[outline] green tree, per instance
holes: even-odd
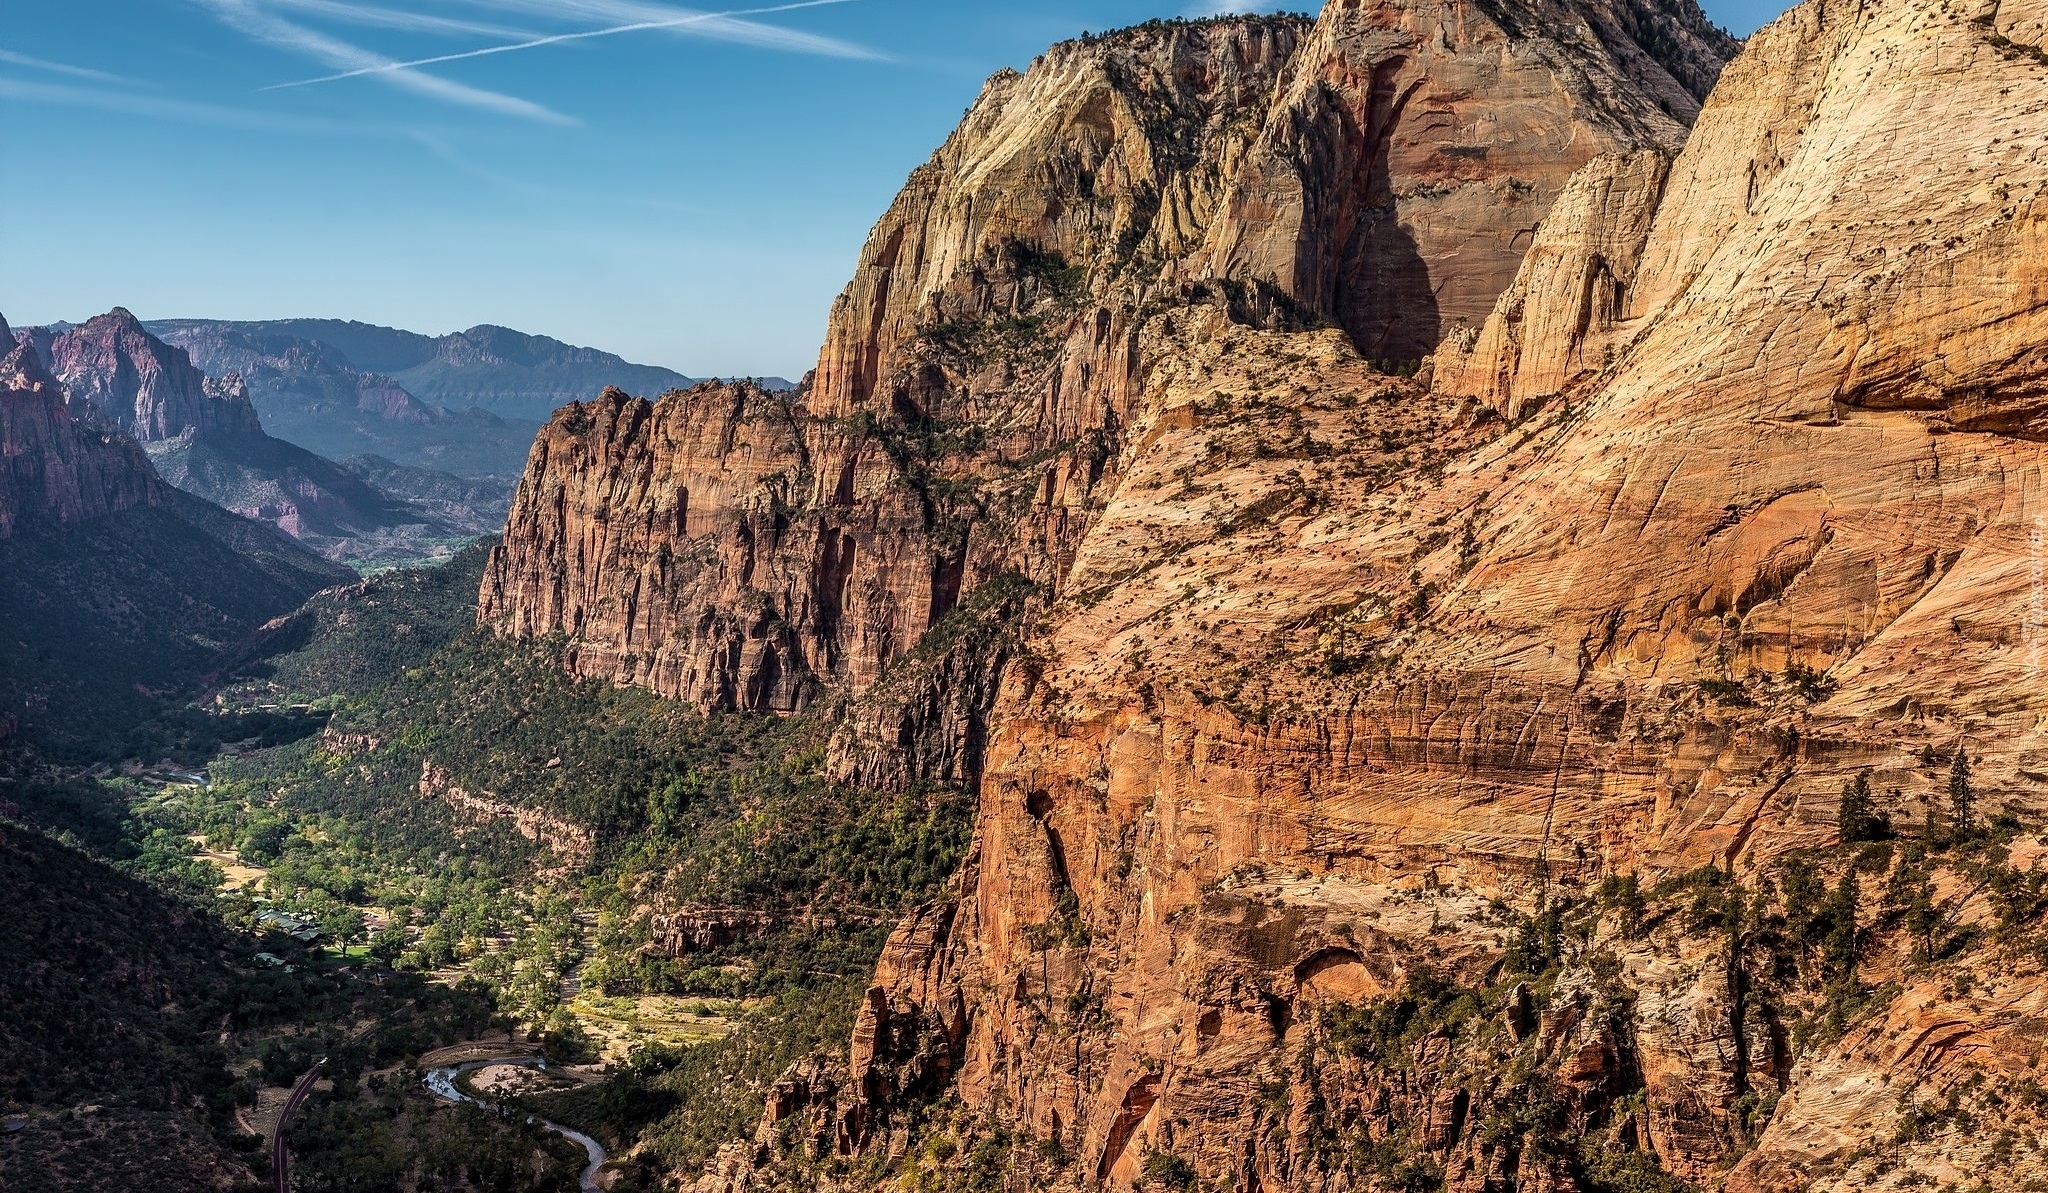
[[[354,907],[335,907],[321,916],[321,925],[344,948],[365,939],[366,934],[366,921],[363,913]]]
[[[1936,955],[1936,933],[1941,921],[1940,911],[1934,901],[1931,882],[1923,875],[1911,892],[1907,908],[1907,924],[1917,942],[1917,951],[1921,960],[1932,961]]]
[[[1598,893],[1603,904],[1617,913],[1618,926],[1622,936],[1628,939],[1638,939],[1643,931],[1646,902],[1638,877],[1634,872],[1624,875],[1610,875],[1604,878]]]
[[[1829,913],[1830,929],[1824,945],[1826,969],[1830,982],[1852,991],[1855,983],[1857,929],[1857,906],[1860,900],[1859,884],[1854,868],[1844,873],[1830,900]]]
[[[1958,840],[1966,839],[1973,834],[1974,795],[1970,766],[1965,750],[1959,745],[1950,770],[1948,786],[1953,836]]]
[[[372,936],[369,943],[369,954],[387,967],[395,967],[399,958],[408,948],[408,939],[405,930],[394,924],[381,929]]]
[[[1838,823],[1841,842],[1849,843],[1881,840],[1888,836],[1890,826],[1888,820],[1876,812],[1871,793],[1868,772],[1863,772],[1844,785],[1838,813]]]

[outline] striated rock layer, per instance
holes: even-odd
[[[1761,872],[1794,849],[1833,843],[1844,780],[1867,772],[1885,810],[1917,833],[1945,803],[1944,773],[1920,758],[1966,751],[1996,808],[2026,818],[2047,811],[2040,579],[2048,380],[2048,77],[2010,14],[1886,0],[1802,6],[1759,35],[1719,82],[1683,154],[1602,157],[1576,177],[1483,331],[1445,346],[1433,394],[1372,378],[1350,342],[1173,317],[1159,322],[1114,490],[1078,545],[1062,602],[1002,687],[982,790],[978,852],[942,934],[923,912],[897,939],[930,938],[879,976],[833,1116],[843,1147],[875,1146],[903,1123],[936,1054],[963,1103],[1071,1151],[1075,1179],[1131,1185],[1155,1153],[1175,1153],[1202,1179],[1263,1188],[1341,1188],[1343,1165],[1313,1141],[1332,1121],[1421,1123],[1409,1153],[1449,1189],[1570,1188],[1574,1178],[1501,1123],[1514,1110],[1504,1086],[1430,1086],[1432,1069],[1361,1069],[1339,1082],[1282,1064],[1326,1003],[1370,1002],[1403,987],[1422,965],[1482,977],[1508,946],[1488,899],[1530,906],[1620,873]],[[1848,1188],[1917,1166],[1973,1180],[2002,1169],[1976,1142],[1913,1125],[1916,1101],[2038,1061],[2039,960],[1991,953],[1957,962],[2002,973],[1982,999],[1896,942],[1879,949],[1908,992],[1875,1022],[1801,1055],[1780,1022],[1742,1000],[1737,965],[1611,938],[1620,1035],[1591,1031],[1595,1006],[1548,990],[1537,1050],[1579,1131],[1599,1126],[1686,1180],[1734,1189]],[[1990,914],[1953,890],[1952,920]]]
[[[0,346],[9,349],[0,360],[0,492],[0,539],[11,538],[19,526],[34,523],[67,524],[103,517],[126,509],[167,504],[167,495],[142,449],[130,439],[77,423],[66,404],[64,391],[29,343],[18,344],[4,320],[0,318]]]
[[[761,1134],[703,1176],[704,1191],[815,1180],[805,1162],[860,1157],[920,1188],[947,1179],[935,1131],[1009,1150],[1017,1172],[1046,1187],[1532,1190],[1692,1185],[1751,1192],[2043,1178],[2033,1080],[2048,1023],[2039,940],[2044,845],[2025,836],[1948,863],[1922,853],[1966,819],[1950,777],[1972,769],[1979,821],[2048,814],[2048,699],[2040,684],[2048,567],[2048,86],[2039,5],[1812,0],[1751,39],[1679,143],[1703,48],[1621,9],[1331,5],[1316,23],[1240,20],[1142,31],[1057,50],[1023,76],[1001,76],[875,231],[808,390],[788,400],[725,387],[570,408],[544,435],[485,592],[486,618],[511,633],[569,633],[585,671],[742,708],[801,709],[823,686],[856,692],[839,745],[850,776],[979,778],[979,836],[955,898],[906,920],[886,948],[843,1066],[807,1063],[776,1089]],[[1844,786],[1859,776],[1908,842],[1842,852]],[[1998,1115],[2012,1135],[1985,1139],[1958,1115]],[[1829,886],[1842,927],[1812,936]],[[1425,374],[1386,369],[1438,347]]]
[[[762,711],[802,709],[827,687],[864,698],[836,745],[841,773],[872,782],[972,778],[979,768],[998,669],[1013,648],[1016,613],[1057,596],[1128,455],[1143,402],[1147,322],[1199,294],[1225,293],[1241,319],[1278,327],[1336,321],[1373,356],[1420,357],[1448,318],[1479,319],[1511,278],[1526,237],[1575,167],[1599,153],[1675,149],[1728,44],[1691,10],[1541,4],[1526,12],[1419,1],[1401,5],[1333,4],[1313,26],[1284,16],[1165,24],[1056,48],[1023,74],[998,74],[932,161],[917,171],[874,231],[834,312],[816,373],[794,399],[702,389],[655,403],[572,406],[543,434],[483,594],[481,619],[509,633],[569,633],[581,671],[712,704]],[[676,516],[688,481],[711,487],[684,519]]]

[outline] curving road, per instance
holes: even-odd
[[[311,1091],[327,1061],[325,1057],[299,1079],[282,1109],[272,1136],[272,1164],[274,1193],[289,1193],[289,1178],[288,1171],[289,1155],[286,1143],[286,1128],[293,1114]]]
[[[546,1069],[546,1060],[539,1057],[516,1057],[481,1060],[430,1070],[425,1077],[424,1085],[435,1096],[451,1102],[466,1102],[496,1111],[506,1111],[501,1105],[485,1101],[463,1092],[456,1081],[465,1072],[496,1065],[511,1065]],[[561,1135],[582,1147],[590,1160],[580,1176],[582,1193],[604,1193],[596,1179],[608,1157],[603,1146],[587,1135],[548,1120],[529,1115],[526,1120]]]

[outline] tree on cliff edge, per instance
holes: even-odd
[[[1974,796],[1969,763],[1965,749],[1959,746],[1951,767],[1948,784],[1953,836],[1958,840],[1967,839],[1973,832],[1973,812]]]

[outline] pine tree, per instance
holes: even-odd
[[[1906,916],[1909,929],[1918,942],[1917,959],[1927,961],[1935,959],[1936,932],[1942,920],[1939,910],[1933,899],[1932,885],[1923,877],[1917,886],[1912,890]]]
[[[1948,784],[1953,836],[1957,841],[1966,839],[1973,833],[1973,793],[1970,768],[1965,749],[1959,746],[1951,767]]]
[[[1862,772],[1843,787],[1838,816],[1840,839],[1844,844],[1880,840],[1887,836],[1889,827],[1887,819],[1875,813],[1868,772]]]
[[[1853,991],[1855,982],[1857,927],[1857,906],[1860,901],[1859,886],[1855,871],[1851,869],[1844,874],[1830,901],[1829,917],[1832,921],[1824,952],[1830,982]]]

